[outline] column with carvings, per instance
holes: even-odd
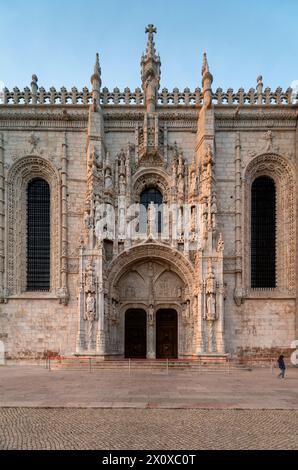
[[[224,244],[220,234],[220,236],[217,247],[218,258],[217,259],[217,264],[218,268],[217,273],[217,321],[216,344],[216,348],[218,353],[223,354],[225,353],[225,343],[224,320],[224,298],[225,292],[223,274],[223,256]]]
[[[4,199],[5,195],[5,187],[4,189],[5,184],[4,177],[4,143],[3,136],[4,135],[0,134],[0,302],[5,302],[6,297],[5,292],[5,278],[4,274],[5,256],[5,251],[4,247],[5,241],[5,203]]]
[[[84,252],[83,239],[81,242],[79,252],[79,274],[80,278],[79,282],[78,299],[78,325],[76,345],[76,353],[81,353],[85,348],[85,327],[84,316],[85,304],[84,281],[84,273],[83,258]]]
[[[194,312],[195,326],[194,332],[195,334],[195,354],[199,355],[203,354],[204,350],[203,324],[204,305],[205,299],[204,294],[202,273],[203,267],[203,260],[201,254],[197,253],[195,260],[195,270],[198,275],[198,285],[195,292],[197,299],[195,303],[196,308],[197,312]]]
[[[66,135],[64,132],[64,140],[62,144],[61,167],[61,232],[62,239],[61,250],[61,276],[59,294],[60,303],[65,305],[68,303],[69,297],[67,277],[68,271],[68,225],[67,202],[67,148]]]
[[[96,304],[97,304],[97,309],[98,323],[97,327],[96,348],[96,353],[100,355],[105,355],[105,317],[104,319],[105,313],[104,289],[103,274],[103,244],[102,240],[99,240],[97,246],[97,267],[96,272],[97,270],[97,280],[98,284]]]
[[[243,300],[242,283],[242,246],[241,207],[241,147],[240,136],[239,131],[236,135],[235,150],[235,254],[236,258],[235,275],[235,282],[234,299],[237,306],[240,306]]]

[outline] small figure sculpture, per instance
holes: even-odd
[[[154,324],[154,306],[151,304],[150,304],[148,312],[148,322],[150,326],[153,326]]]
[[[85,292],[95,293],[95,276],[93,264],[92,260],[89,260],[86,266],[85,271]]]
[[[209,259],[208,273],[206,281],[206,320],[213,321],[217,319],[216,308],[216,282],[214,273],[212,267],[212,263]]]
[[[108,189],[112,188],[113,184],[112,180],[112,176],[110,167],[106,167],[105,172],[105,189]]]
[[[121,173],[119,180],[119,194],[121,195],[125,195],[126,193],[126,185],[125,176],[122,174]]]
[[[85,313],[84,320],[88,322],[87,329],[87,335],[89,347],[91,346],[92,338],[92,336],[93,324],[96,319],[96,302],[94,296],[93,296],[90,291],[87,295],[86,302],[86,308]]]

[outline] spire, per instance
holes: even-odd
[[[145,29],[145,33],[148,34],[148,38],[147,42],[146,53],[142,55],[141,62],[141,71],[142,87],[144,91],[144,102],[148,113],[149,112],[154,112],[157,100],[157,95],[159,87],[160,81],[160,69],[161,63],[159,55],[156,53],[154,41],[154,35],[157,31],[156,27],[150,23]]]
[[[154,39],[154,38],[153,34],[158,32],[157,31],[156,27],[152,24],[149,24],[145,29],[145,33],[147,34],[148,32],[148,38],[146,52],[146,56],[147,60],[150,59],[158,59],[158,57],[156,54]]]
[[[101,77],[101,71],[99,59],[99,55],[100,54],[96,53],[96,59],[94,67],[94,72],[92,76],[91,75],[92,92],[92,96],[94,107],[99,107],[100,105],[100,97]]]
[[[210,73],[208,61],[206,52],[204,52],[203,56],[203,60],[201,72],[202,76],[202,86],[203,90],[204,104],[207,108],[211,106],[212,102],[212,91],[211,86],[213,81],[213,77],[211,73]]]

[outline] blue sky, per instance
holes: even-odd
[[[140,58],[146,43],[144,28],[149,22],[157,26],[156,47],[161,57],[161,86],[171,89],[176,86],[182,89],[187,86],[193,89],[200,84],[202,54],[206,49],[211,71],[214,77],[214,88],[220,86],[225,89],[231,87],[237,89],[241,86],[247,89],[255,85],[257,75],[262,74],[264,86],[287,88],[293,80],[298,79],[298,0],[292,0],[172,0],[34,0],[0,0],[0,81],[10,88],[16,85],[20,88],[30,84],[33,72],[38,75],[39,85],[47,88],[51,86],[82,87],[89,84],[96,52],[100,54],[103,85],[111,89],[117,85],[122,90],[126,85],[133,89],[140,85]]]

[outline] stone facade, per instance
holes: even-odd
[[[263,88],[262,77],[258,77],[256,89],[234,91],[212,90],[213,78],[204,53],[201,78],[203,87],[193,91],[159,90],[161,62],[156,52],[153,37],[156,28],[149,24],[147,48],[141,60],[141,89],[120,91],[101,88],[101,72],[98,55],[91,80],[92,90],[84,88],[82,92],[39,88],[37,77],[33,74],[31,88],[4,90],[0,113],[0,338],[4,343],[8,357],[41,357],[47,352],[109,356],[125,355],[125,312],[129,309],[143,309],[146,313],[147,357],[156,357],[157,312],[161,309],[175,310],[177,314],[178,356],[263,354],[287,349],[298,336],[298,318],[296,301],[297,249],[297,213],[296,194],[298,133],[297,128],[297,98],[291,89],[271,91]],[[276,188],[276,288],[252,289],[250,283],[251,186],[255,178],[264,175],[271,176]],[[46,292],[27,292],[26,287],[27,184],[35,176],[48,181],[51,194],[51,229],[50,290]],[[139,203],[142,192],[147,188],[159,189],[167,208],[175,207],[163,221],[168,223],[165,236],[160,236],[154,228],[154,208],[149,210],[145,237],[131,237],[127,231],[132,219],[131,205]],[[188,207],[189,215],[186,226],[184,217]]]

